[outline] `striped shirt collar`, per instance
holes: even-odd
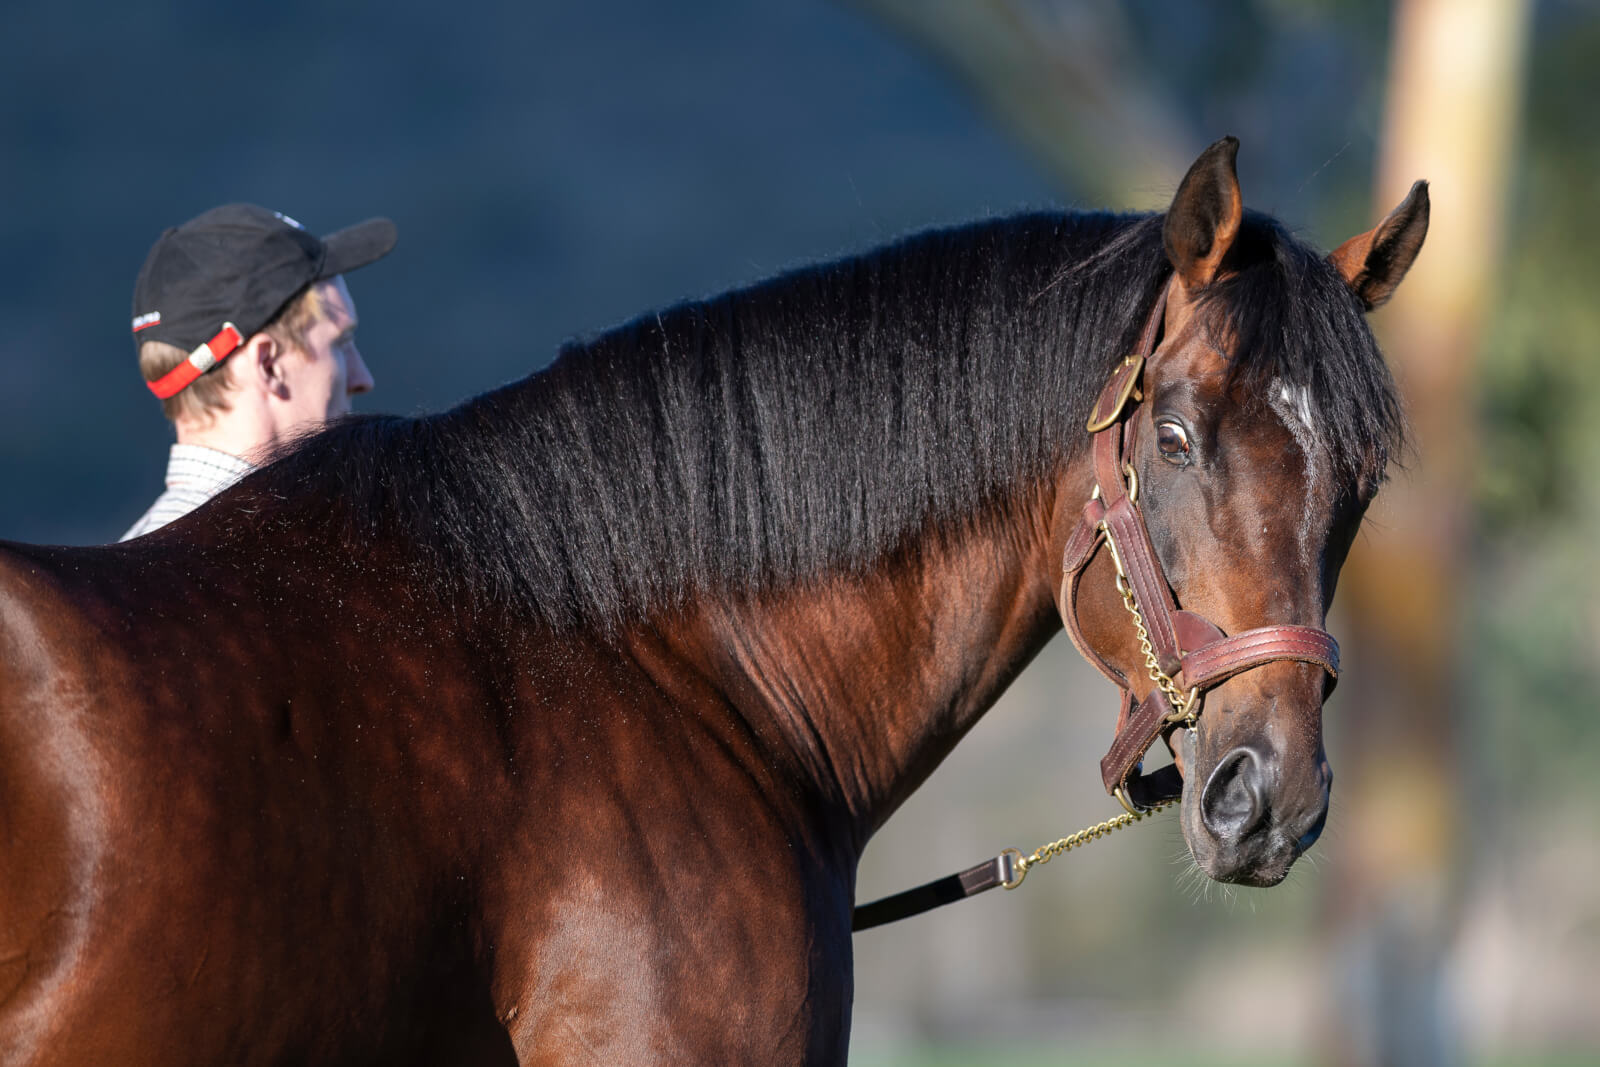
[[[221,491],[255,469],[253,465],[237,456],[204,446],[176,443],[171,446],[165,482],[168,489],[182,488],[206,493],[208,497]]]
[[[255,469],[253,465],[238,457],[208,447],[179,443],[171,446],[165,481],[166,489],[146,512],[119,540],[126,540],[148,533],[186,514]]]

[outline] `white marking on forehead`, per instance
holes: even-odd
[[[1294,438],[1303,456],[1306,484],[1306,501],[1314,497],[1327,473],[1323,448],[1316,429],[1309,388],[1305,386],[1294,386],[1275,378],[1270,399],[1271,407]],[[1312,525],[1314,509],[1305,506],[1301,509],[1302,519],[1297,534],[1302,563],[1309,570],[1315,564]]]
[[[1283,402],[1290,407],[1300,423],[1308,430],[1314,427],[1310,398],[1310,391],[1308,386],[1293,387],[1277,379],[1278,392]],[[1279,410],[1280,416],[1285,416],[1284,412]],[[1295,428],[1290,426],[1291,432]]]

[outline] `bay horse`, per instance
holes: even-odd
[[[1419,249],[1428,219],[1424,184],[1377,227],[1325,257],[1242,207],[1230,137],[1198,158],[1164,215],[1032,214],[942,231],[643,318],[565,351],[547,370],[435,416],[353,418],[325,430],[183,520],[122,546],[0,548],[0,1062],[10,1064],[839,1063],[848,1050],[855,868],[866,842],[1061,626],[1059,599],[1084,647],[1130,690],[1125,717],[1155,690],[1108,552],[1091,544],[1068,603],[1062,565],[1090,503],[1134,495],[1165,585],[1153,591],[1221,633],[1321,627],[1343,558],[1403,431],[1395,390],[1363,315],[1390,295]],[[1214,683],[1177,744],[1183,832],[1198,864],[1215,879],[1270,885],[1318,835],[1329,798],[1320,716],[1332,663],[1280,657]],[[1143,331],[1159,341],[1118,388],[1122,469],[1098,476],[1083,424]]]

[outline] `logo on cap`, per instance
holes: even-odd
[[[280,212],[274,211],[273,215],[280,220],[293,227],[300,230],[304,230],[305,226],[295,219]]]

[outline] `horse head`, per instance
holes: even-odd
[[[1145,350],[1120,365],[1090,421],[1096,433],[1095,494],[1071,533],[1058,532],[1068,563],[1061,609],[1078,644],[1125,692],[1117,744],[1104,766],[1108,786],[1136,809],[1137,761],[1157,735],[1165,736],[1183,776],[1181,827],[1196,863],[1213,879],[1255,885],[1276,885],[1323,829],[1332,777],[1322,740],[1321,708],[1338,674],[1338,648],[1322,629],[1341,566],[1384,472],[1386,449],[1354,445],[1348,424],[1376,416],[1363,407],[1394,400],[1364,394],[1338,363],[1357,348],[1378,359],[1363,313],[1389,297],[1419,251],[1429,218],[1426,185],[1419,182],[1388,219],[1327,257],[1301,255],[1269,219],[1244,212],[1234,162],[1238,143],[1230,138],[1208,148],[1186,175],[1162,224],[1172,276],[1146,327]]]

